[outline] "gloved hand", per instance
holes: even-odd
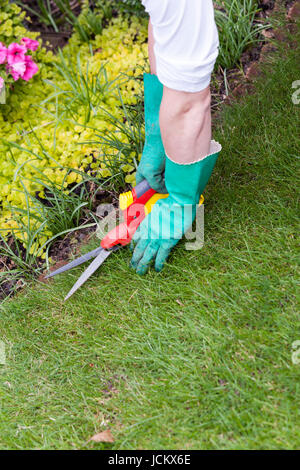
[[[211,175],[221,149],[221,145],[212,140],[210,155],[199,161],[192,164],[183,165],[175,163],[167,157],[165,175],[166,185],[169,195],[166,199],[159,200],[154,206],[150,214],[146,217],[137,230],[133,238],[132,247],[134,247],[134,251],[131,262],[131,266],[141,275],[146,272],[151,262],[155,259],[155,267],[156,271],[160,271],[169,255],[171,250],[175,246],[192,224],[196,214],[196,209],[201,195]]]
[[[141,275],[145,274],[152,260],[155,260],[155,269],[157,272],[161,271],[172,249],[179,241],[185,232],[192,224],[194,217],[194,207],[192,206],[184,212],[184,207],[179,205],[169,196],[168,198],[159,200],[154,206],[151,212],[142,223],[133,237],[132,246],[135,247],[131,262],[131,266]]]
[[[166,193],[166,189],[164,181],[165,158],[166,158],[165,152],[161,136],[159,122],[159,113],[163,90],[163,86],[159,81],[156,75],[144,74],[144,90],[145,112],[145,143],[141,160],[136,173],[136,184],[138,184],[145,178],[153,189],[160,193]]]

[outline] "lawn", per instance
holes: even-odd
[[[205,194],[205,245],[201,251],[186,251],[183,243],[175,250],[162,274],[152,272],[141,278],[129,269],[130,251],[125,249],[113,254],[97,274],[66,304],[62,299],[83,269],[79,269],[46,283],[39,282],[1,305],[0,337],[5,346],[7,364],[0,366],[0,448],[5,449],[294,449],[300,448],[300,364],[292,360],[293,342],[300,340],[299,311],[297,304],[297,273],[296,240],[298,228],[297,169],[299,154],[299,105],[292,104],[293,82],[299,79],[298,67],[299,51],[281,44],[278,51],[270,56],[255,84],[255,92],[244,97],[237,103],[226,106],[216,121],[214,137],[222,143],[223,151]],[[109,444],[88,442],[91,435],[109,428],[116,442]]]

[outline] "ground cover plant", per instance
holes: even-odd
[[[115,127],[106,117],[108,112],[113,112],[114,118],[122,119],[125,107],[136,103],[141,81],[131,81],[132,76],[141,76],[146,57],[146,23],[119,17],[113,19],[101,35],[96,35],[92,42],[83,42],[77,30],[64,50],[56,55],[42,47],[36,51],[35,58],[40,70],[36,77],[22,88],[16,83],[0,113],[1,128],[0,191],[1,206],[0,225],[2,242],[1,249],[3,256],[11,254],[6,242],[12,234],[13,248],[19,244],[17,252],[32,260],[25,271],[30,275],[38,268],[33,258],[46,256],[42,247],[48,239],[61,232],[53,231],[47,222],[46,211],[41,204],[41,200],[48,199],[49,185],[53,186],[62,203],[62,207],[67,207],[67,198],[74,193],[74,189],[68,194],[71,184],[75,185],[97,173],[97,181],[114,179],[116,186],[132,180],[130,173],[134,168],[133,162],[138,156],[134,148],[120,151],[112,149],[103,152],[100,141],[97,147],[89,145],[78,145],[79,141],[86,141],[97,133],[113,131]],[[6,2],[6,11],[1,13],[0,41],[17,40],[27,34],[32,38],[36,38],[38,34],[27,32],[21,22],[24,18],[16,5]],[[85,189],[79,188],[76,200],[80,209],[77,213],[81,215],[87,199]],[[14,269],[10,269],[9,276],[17,276],[24,268],[24,263],[17,267],[18,256],[10,257]],[[96,148],[96,158],[91,152]],[[118,140],[126,139],[126,134]]]
[[[90,189],[117,192],[127,184],[134,184],[134,172],[142,151],[144,134],[143,121],[142,73],[147,69],[147,19],[140,3],[132,0],[124,2],[106,0],[80,3],[55,1],[23,3],[23,14],[17,4],[2,0],[3,7],[0,14],[0,40],[2,44],[19,41],[24,37],[39,41],[40,47],[32,53],[40,71],[24,86],[17,82],[10,87],[7,101],[0,109],[0,231],[1,278],[5,284],[10,277],[9,286],[15,286],[22,273],[31,278],[43,267],[42,258],[48,259],[48,250],[52,241],[79,226],[89,226],[94,221],[88,214],[90,207]],[[225,77],[229,67],[239,65],[240,56],[245,49],[259,39],[259,32],[268,27],[263,21],[255,16],[259,4],[252,0],[236,0],[232,2],[216,2],[216,18],[220,30],[221,52],[217,67]],[[37,20],[43,35],[43,27],[57,34],[67,30],[70,38],[66,46],[54,53],[43,45],[38,33],[33,31]],[[60,214],[69,207],[63,224],[49,222],[57,204],[61,207]]]
[[[183,243],[174,252],[164,272],[159,274],[152,272],[142,279],[129,269],[130,252],[126,249],[114,253],[98,273],[66,305],[62,299],[80,273],[80,268],[49,283],[39,283],[1,305],[0,337],[6,356],[6,363],[0,366],[0,448],[38,449],[298,449],[300,444],[299,411],[299,352],[294,349],[300,339],[297,288],[298,263],[296,253],[298,224],[297,171],[299,152],[298,126],[299,106],[293,98],[293,84],[298,78],[298,48],[278,42],[278,51],[269,56],[252,92],[221,111],[214,137],[223,143],[223,151],[205,195],[205,246],[200,252],[185,251]],[[112,433],[113,443],[95,443],[89,440],[94,434],[108,430]],[[289,39],[291,44],[299,41],[299,32]]]

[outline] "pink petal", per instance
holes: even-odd
[[[17,62],[20,62],[25,60],[25,54],[27,50],[26,46],[18,44],[19,43],[12,43],[8,46],[7,51],[7,61],[9,65],[11,65]]]
[[[25,56],[25,61],[26,69],[24,73],[22,74],[21,78],[26,81],[30,80],[38,71],[39,70],[37,65],[32,59],[30,56]]]
[[[2,64],[6,62],[7,56],[7,49],[0,41],[0,64]]]
[[[21,39],[21,43],[25,45],[29,50],[34,51],[38,48],[39,44],[40,43],[36,40],[33,40],[29,38],[25,37]]]

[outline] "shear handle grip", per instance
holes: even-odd
[[[146,179],[145,179],[138,184],[138,185],[133,188],[133,190],[135,194],[135,199],[138,199],[149,190],[152,188],[150,186]]]

